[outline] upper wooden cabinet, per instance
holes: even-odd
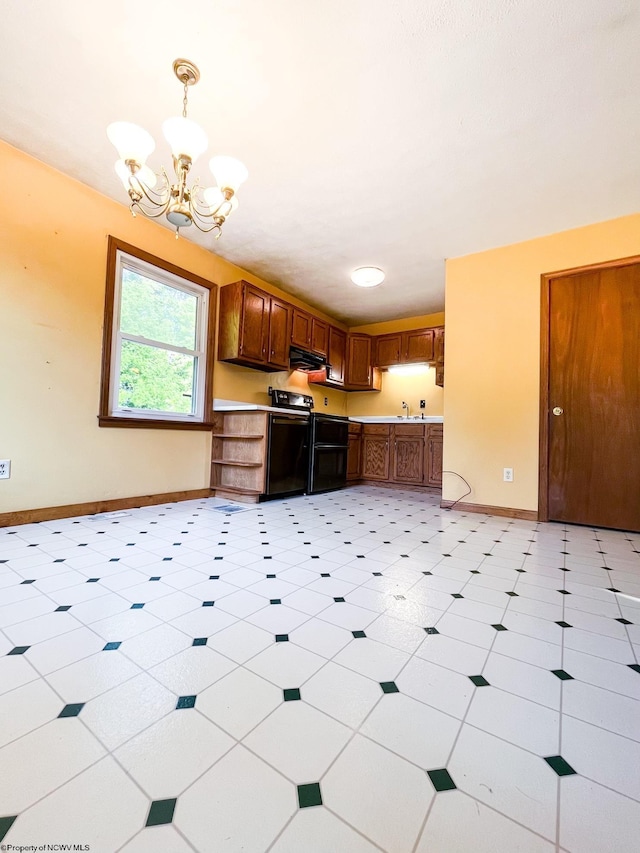
[[[444,386],[444,354],[445,332],[444,327],[439,327],[434,330],[435,334],[434,343],[434,356],[436,367],[435,384],[442,387]]]
[[[305,350],[311,349],[312,331],[312,315],[297,307],[293,307],[292,312],[291,344]]]
[[[372,337],[365,334],[348,334],[347,339],[347,360],[345,389],[352,391],[368,391],[381,389],[381,376],[379,371],[372,363]]]
[[[430,362],[434,361],[434,329],[428,328],[384,335],[376,337],[376,351],[375,364],[379,367],[386,367],[399,364]]]
[[[324,357],[327,357],[328,339],[328,324],[305,311],[297,307],[292,307],[291,344],[305,350],[314,352]]]
[[[327,332],[327,350],[326,354],[328,366],[319,370],[308,372],[308,383],[317,384],[344,390],[346,369],[346,351],[347,333],[333,326],[329,326]]]
[[[220,318],[218,352],[218,359],[267,371],[286,370],[289,366],[289,347],[291,324],[291,305],[243,280],[220,288]]]

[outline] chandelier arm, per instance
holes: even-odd
[[[165,204],[159,207],[155,206],[152,208],[145,207],[141,202],[141,200],[132,200],[130,207],[131,211],[137,210],[148,218],[158,218],[166,213],[170,200]]]
[[[192,207],[192,212],[194,213],[193,220],[193,224],[195,224],[198,229],[204,233],[208,233],[216,229],[220,230],[223,223],[216,221],[218,217],[213,218],[211,217],[204,218],[196,213]],[[210,224],[207,226],[210,221]]]
[[[166,207],[171,199],[171,184],[163,167],[160,177],[164,180],[164,186],[161,191],[157,191],[151,188],[134,173],[129,176],[129,185],[131,190],[142,196],[151,204],[155,206],[161,205]]]

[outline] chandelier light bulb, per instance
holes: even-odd
[[[210,162],[210,168],[215,178],[218,185],[221,189],[231,189],[235,193],[240,185],[248,179],[248,171],[242,162],[232,157],[228,156],[219,155],[212,158]]]
[[[173,156],[178,160],[182,156],[187,156],[193,163],[208,148],[208,139],[206,133],[196,122],[184,117],[174,117],[166,120],[163,124],[163,133],[171,148]]]
[[[204,198],[210,210],[212,215],[215,215],[219,208],[223,205],[220,212],[226,218],[238,208],[238,199],[234,196],[227,201],[221,190],[217,187],[210,187],[203,191]]]
[[[351,274],[351,279],[354,284],[361,287],[373,287],[381,284],[385,277],[385,273],[380,269],[376,267],[361,267],[354,270]]]
[[[157,178],[153,170],[144,164],[135,174],[136,178],[148,187],[153,188],[156,184]],[[122,182],[125,189],[128,191],[131,185],[129,179],[132,173],[124,160],[118,160],[115,164],[115,169],[116,173]]]
[[[145,130],[139,126],[129,122],[118,121],[109,125],[107,129],[107,136],[117,150],[121,161],[132,160],[142,165],[155,148],[155,143],[152,136]]]

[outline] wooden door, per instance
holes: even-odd
[[[240,357],[265,364],[267,359],[268,331],[270,296],[263,291],[250,285],[244,285],[240,338]]]
[[[328,336],[328,324],[312,316],[311,321],[311,349],[313,352],[325,357],[327,356]]]
[[[330,366],[329,377],[332,383],[343,385],[345,380],[346,358],[346,333],[341,330],[334,327],[329,327],[328,338],[328,352],[327,359]]]
[[[270,365],[284,369],[289,369],[290,326],[291,320],[291,306],[282,300],[272,297],[270,301],[268,360]]]
[[[438,327],[434,329],[434,359],[437,364],[444,364],[444,351],[445,331],[444,327]]]
[[[401,333],[379,336],[376,338],[376,353],[375,362],[378,367],[384,367],[401,364]]]
[[[312,318],[310,314],[294,306],[293,311],[292,322],[291,341],[292,345],[299,347],[305,350],[309,350],[311,345],[311,326]]]
[[[403,363],[420,363],[433,361],[434,355],[434,333],[433,329],[421,329],[402,333],[402,340],[403,346],[402,359]]]
[[[391,479],[395,482],[423,485],[424,477],[424,425],[399,425],[393,427],[393,446]]]
[[[548,278],[548,399],[545,406],[548,434],[548,517],[552,520],[639,531],[640,527],[640,262],[597,268],[576,274]]]

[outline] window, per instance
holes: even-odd
[[[106,426],[166,426],[200,428],[210,427],[210,413],[212,406],[212,369],[216,286],[196,276],[110,237],[108,253],[100,424]]]

